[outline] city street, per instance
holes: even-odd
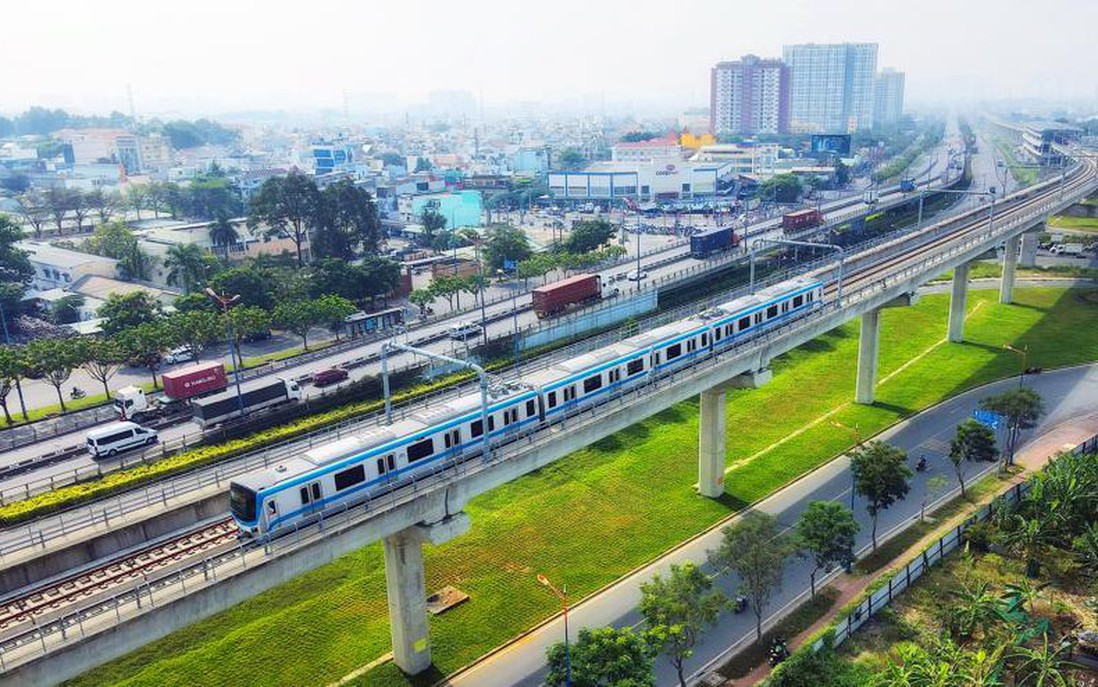
[[[874,437],[907,450],[912,465],[921,455],[927,458],[929,469],[912,477],[910,496],[881,514],[879,524],[880,540],[916,520],[929,478],[944,474],[952,490],[941,499],[950,499],[958,491],[947,452],[955,426],[972,413],[980,399],[1019,385],[1017,376],[963,394],[923,412]],[[708,551],[716,547],[721,537],[719,526],[691,540],[654,563],[639,570],[600,593],[586,599],[570,609],[569,628],[573,641],[581,628],[608,625],[631,626],[641,622],[636,607],[640,599],[639,587],[657,572],[665,573],[671,564],[687,561],[704,562]],[[1043,395],[1048,411],[1037,428],[1025,434],[1020,452],[1043,435],[1074,422],[1086,427],[1090,435],[1098,431],[1098,365],[1088,365],[1028,376],[1025,383]],[[457,687],[536,687],[543,676],[546,648],[563,638],[563,619],[558,616],[446,682]],[[777,517],[782,527],[791,527],[809,502],[816,500],[834,500],[849,505],[851,484],[848,459],[843,455],[762,501],[757,508]],[[697,674],[728,647],[755,633],[752,613],[724,613],[715,627],[707,631],[688,663],[688,674],[701,677]],[[782,589],[767,608],[767,616],[805,594],[809,586],[810,563],[795,557],[786,566]],[[855,498],[855,513],[862,527],[856,542],[864,554],[869,546],[869,520],[863,499]],[[674,669],[663,656],[656,662],[657,686],[674,684]],[[718,576],[716,585],[728,595],[735,595],[739,582],[727,574]],[[994,463],[969,466],[965,478],[970,481],[995,469]],[[559,583],[567,584],[567,571],[562,571]]]

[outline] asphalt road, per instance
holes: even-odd
[[[920,455],[928,459],[929,469],[913,476],[909,497],[880,515],[879,537],[916,521],[926,492],[927,479],[944,474],[953,491],[941,498],[949,499],[957,493],[957,483],[947,456],[949,441],[957,424],[970,415],[981,398],[1019,385],[1017,376],[967,392],[919,414],[876,437],[907,450],[912,466]],[[639,586],[657,572],[665,573],[672,563],[706,561],[706,552],[720,544],[720,530],[716,528],[570,609],[569,628],[573,641],[581,628],[636,625],[641,620],[636,610],[640,597]],[[451,679],[448,684],[464,687],[533,687],[541,683],[546,648],[563,638],[563,620],[558,616],[469,670]],[[1045,399],[1048,411],[1038,427],[1025,435],[1026,443],[1072,420],[1098,422],[1098,366],[1088,365],[1026,377],[1026,384],[1037,390]],[[851,482],[848,459],[843,455],[763,501],[758,508],[775,516],[784,527],[792,526],[811,500],[836,500],[849,506]],[[716,625],[707,631],[688,663],[687,675],[696,673],[730,646],[754,633],[754,618],[750,611],[739,614],[724,612]],[[793,557],[786,566],[782,587],[766,610],[767,617],[805,592],[809,586],[810,562]],[[864,554],[870,543],[869,520],[863,499],[857,497],[854,510],[862,527],[856,542]],[[675,670],[662,656],[656,662],[657,685],[675,685]],[[729,595],[735,595],[739,583],[732,575],[718,575],[716,585]],[[996,468],[991,463],[969,466],[965,479],[971,480]],[[556,585],[567,584],[566,571],[552,577]]]

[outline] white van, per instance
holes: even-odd
[[[100,458],[104,456],[113,456],[120,452],[140,446],[145,446],[157,443],[159,434],[154,430],[143,427],[133,422],[123,421],[113,423],[91,430],[86,437],[87,450],[96,458]]]
[[[482,329],[479,324],[472,322],[461,322],[450,327],[449,334],[450,339],[464,341],[481,333]]]

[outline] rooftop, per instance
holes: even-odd
[[[65,248],[57,247],[45,242],[27,240],[19,242],[17,246],[28,253],[31,261],[49,265],[53,267],[69,269],[82,265],[94,263],[108,263],[116,266],[117,261],[110,258],[81,252]]]

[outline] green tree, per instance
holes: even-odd
[[[981,409],[995,412],[1003,418],[1007,429],[1007,437],[1002,466],[1003,471],[1013,463],[1014,455],[1020,435],[1023,430],[1033,428],[1044,413],[1044,405],[1041,396],[1031,388],[1020,388],[983,399],[979,404]]]
[[[6,215],[0,213],[0,300],[6,314],[15,312],[27,285],[34,275],[34,269],[29,261],[27,253],[19,248],[16,243],[23,239],[23,231]]]
[[[427,207],[422,212],[420,216],[420,223],[423,228],[423,232],[419,242],[421,246],[430,247],[433,245],[436,234],[441,232],[447,227],[447,219],[439,212],[435,208]]]
[[[309,241],[311,231],[315,228],[322,202],[321,194],[313,180],[300,172],[295,171],[283,177],[268,178],[252,198],[250,203],[248,224],[253,227],[264,225],[267,236],[287,236],[293,241],[296,248],[298,267],[304,266],[303,245]]]
[[[85,298],[79,294],[71,294],[64,296],[50,304],[49,311],[49,320],[54,324],[59,325],[76,323],[80,321],[80,314],[79,310],[85,303]]]
[[[224,328],[222,319],[216,312],[204,310],[198,310],[189,312],[176,312],[165,319],[164,324],[173,340],[177,340],[187,347],[193,354],[196,361],[200,359],[202,352],[223,335]]]
[[[764,613],[774,592],[780,590],[783,571],[786,560],[794,550],[793,543],[789,538],[781,536],[777,521],[773,516],[759,511],[748,511],[736,524],[722,529],[722,539],[719,547],[709,553],[710,562],[720,569],[733,572],[740,578],[743,592],[749,601],[756,619],[756,629],[757,641],[761,641],[761,624]]]
[[[851,171],[849,166],[838,160],[834,167],[834,177],[836,186],[840,188],[844,188],[849,185],[851,178]]]
[[[759,188],[759,195],[762,200],[779,203],[792,203],[797,201],[803,191],[802,181],[793,173],[782,173],[763,181]]]
[[[94,213],[100,224],[105,224],[110,222],[112,218],[122,206],[121,197],[116,193],[106,193],[100,189],[96,189],[85,195],[85,204],[91,213]]]
[[[163,312],[159,302],[146,291],[134,291],[127,294],[111,293],[104,304],[97,311],[98,316],[105,319],[101,328],[104,333],[109,336],[138,326],[142,324],[156,322],[162,317]]]
[[[949,457],[954,469],[960,488],[962,497],[966,496],[966,487],[964,479],[964,466],[965,462],[990,461],[996,460],[998,453],[994,432],[984,424],[972,418],[968,418],[956,427],[955,434],[951,440]]]
[[[521,278],[526,282],[531,278],[537,277],[541,277],[545,283],[547,275],[559,266],[557,256],[549,253],[538,253],[523,261],[518,264],[516,275]]]
[[[146,368],[150,372],[154,388],[158,386],[157,374],[162,358],[162,351],[171,347],[169,334],[160,321],[145,321],[135,326],[124,329],[118,333],[117,340],[125,354],[127,361],[134,365]]]
[[[6,422],[10,425],[13,421],[8,406],[8,395],[12,388],[17,388],[20,381],[25,375],[27,371],[27,362],[21,349],[6,345],[0,345],[0,406],[3,410]],[[23,419],[27,419],[26,407],[22,407]]]
[[[414,289],[410,294],[408,298],[410,302],[418,308],[422,317],[425,309],[435,300],[436,296],[429,288]]]
[[[633,632],[631,628],[602,627],[595,629],[581,629],[577,639],[570,647],[570,663],[571,683],[572,687],[654,687],[652,651],[644,636]],[[547,650],[548,670],[544,682],[551,687],[564,687],[567,673],[565,644],[559,641]]]
[[[581,254],[596,250],[610,242],[615,235],[615,228],[606,219],[598,219],[578,221],[573,226],[570,234],[564,244],[564,249],[573,254]]]
[[[433,278],[430,283],[429,288],[436,296],[446,299],[451,310],[455,309],[455,299],[457,299],[457,307],[460,307],[460,294],[464,287],[464,279],[455,275],[440,275]]]
[[[120,269],[124,277],[132,279],[144,279],[148,277],[149,267],[149,258],[140,248],[136,237],[126,224],[120,220],[100,225],[84,243],[84,247],[88,252],[118,260]]]
[[[210,229],[210,239],[212,244],[221,251],[223,258],[228,259],[229,247],[239,242],[239,234],[227,215],[221,214],[215,220]]]
[[[584,155],[576,148],[569,147],[562,150],[557,157],[556,168],[562,170],[568,171],[580,169],[586,161]]]
[[[326,325],[329,330],[335,334],[338,341],[345,324],[344,319],[356,311],[355,305],[345,297],[332,294],[325,294],[311,303],[317,321]]]
[[[368,254],[376,253],[382,240],[380,220],[377,208],[369,192],[356,186],[349,180],[342,180],[325,188],[322,194],[320,216],[314,238],[312,251],[314,258],[328,257],[351,260],[360,252]]]
[[[293,332],[302,338],[304,350],[308,351],[308,333],[313,326],[319,323],[318,316],[311,301],[290,301],[277,304],[272,313],[272,320],[275,325],[285,330]]]
[[[53,185],[46,190],[45,199],[59,236],[63,233],[64,220],[72,211],[77,202],[79,192],[60,185]]]
[[[202,288],[206,280],[207,264],[205,259],[206,253],[197,244],[189,243],[187,244],[174,244],[168,248],[163,264],[168,270],[166,277],[168,284],[182,286],[185,295]]]
[[[25,351],[29,367],[55,389],[62,412],[67,411],[61,388],[69,379],[73,370],[84,362],[81,358],[82,351],[74,339],[43,338],[32,341],[26,346]]]
[[[112,338],[98,339],[87,338],[75,340],[80,350],[79,357],[83,362],[81,366],[91,377],[102,384],[105,396],[110,398],[109,380],[117,373],[125,359],[125,352],[119,342]]]
[[[271,315],[266,311],[258,307],[247,305],[238,305],[228,311],[228,318],[231,323],[231,327],[233,338],[233,346],[237,360],[242,361],[241,345],[244,339],[268,332],[272,325]]]
[[[1072,687],[1078,684],[1072,675],[1071,669],[1076,666],[1070,661],[1073,644],[1066,639],[1058,644],[1050,644],[1048,632],[1042,634],[1041,645],[1033,647],[1022,645],[1015,647],[1009,661],[1014,667],[1014,684],[1020,687]]]
[[[909,492],[909,481],[913,473],[907,464],[907,455],[902,449],[876,440],[856,447],[850,454],[856,493],[866,498],[866,509],[872,520],[872,539],[873,551],[877,550],[877,525],[880,512],[887,509],[898,500],[903,500]]]
[[[512,261],[516,264],[528,258],[532,253],[526,233],[522,230],[507,224],[497,223],[488,227],[485,233],[483,257],[487,269],[492,273],[499,269],[503,268],[505,261]]]
[[[836,565],[848,567],[854,562],[855,535],[860,530],[852,511],[833,501],[812,501],[801,515],[796,523],[797,542],[812,560],[814,566],[810,576],[810,586],[812,597],[816,594],[815,580],[819,571],[828,569]]]
[[[686,687],[683,663],[693,655],[693,649],[708,626],[714,624],[726,599],[720,590],[714,590],[712,579],[693,563],[688,561],[680,565],[672,565],[666,578],[658,573],[649,581],[641,585],[642,598],[638,609],[648,626],[650,643],[657,652],[666,654],[676,669],[681,687]]]
[[[50,209],[42,192],[31,192],[23,195],[19,198],[20,214],[32,228],[36,238],[42,238],[42,229],[48,221],[50,216]]]
[[[211,278],[208,285],[220,294],[239,295],[241,304],[253,306],[266,310],[273,308],[276,301],[275,291],[276,287],[274,274],[270,270],[252,265],[247,265],[227,269]]]
[[[138,221],[141,221],[141,210],[147,206],[147,202],[148,190],[144,185],[131,183],[126,185],[125,196],[125,201],[127,205],[135,211]]]
[[[1026,576],[1036,578],[1039,574],[1042,558],[1057,541],[1053,514],[1044,509],[1027,515],[1015,514],[1011,516],[1000,530],[1000,539],[1006,548],[1026,561]]]

